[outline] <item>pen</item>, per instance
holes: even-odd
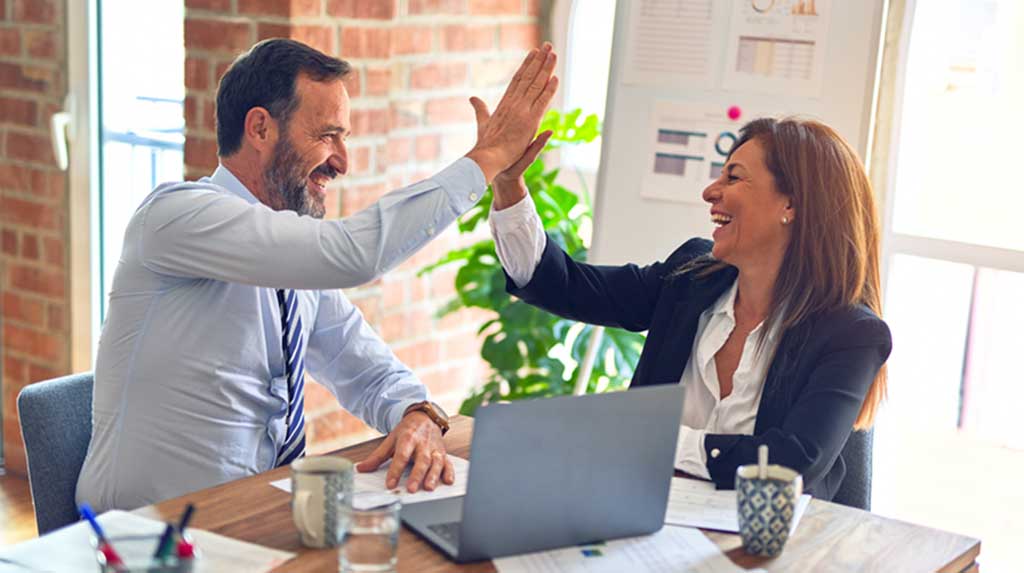
[[[154,559],[161,559],[167,556],[173,546],[172,541],[174,530],[174,525],[168,522],[164,531],[160,538],[154,555]]]
[[[95,514],[88,504],[82,504],[80,507],[80,515],[87,520],[99,539],[100,543],[98,549],[103,553],[108,565],[122,565],[123,561],[114,549],[106,537],[96,518]]]
[[[194,505],[189,503],[186,507],[184,512],[179,522],[178,529],[179,539],[176,550],[178,558],[183,559],[189,559],[194,557],[194,546],[184,538],[184,532],[194,512]]]

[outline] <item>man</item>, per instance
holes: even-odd
[[[387,483],[392,488],[410,464],[409,492],[455,481],[442,439],[447,417],[430,401],[426,387],[400,363],[339,289],[369,282],[411,255],[477,201],[495,175],[544,142],[532,138],[557,86],[550,45],[529,53],[492,116],[480,99],[471,98],[478,124],[478,142],[468,154],[432,178],[385,195],[375,205],[345,220],[323,221],[326,184],[348,169],[345,141],[350,132],[349,101],[343,82],[349,65],[290,39],[261,41],[234,63],[221,80],[217,96],[217,130],[220,165],[212,176],[193,183],[163,184],[147,197],[131,219],[110,295],[110,308],[100,341],[95,374],[92,439],[78,484],[77,499],[99,510],[137,507],[290,463],[305,452],[303,381],[306,370],[329,389],[345,408],[388,436],[358,470],[371,471],[393,456]]]

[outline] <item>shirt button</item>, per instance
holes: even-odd
[[[469,198],[471,201],[475,201],[477,200],[479,196],[477,193],[473,192],[471,194],[470,192]]]
[[[429,236],[433,236],[435,233],[435,229],[433,226],[429,226],[426,231],[428,235]]]
[[[717,458],[719,457],[721,453],[720,449],[716,448],[713,448],[710,453],[711,457],[713,458]]]

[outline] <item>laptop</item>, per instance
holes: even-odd
[[[683,385],[671,384],[604,394],[560,397],[486,406],[476,411],[466,495],[404,506],[400,515],[407,526],[459,563],[652,533],[664,524],[682,408]]]

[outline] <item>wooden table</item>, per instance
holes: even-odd
[[[789,540],[782,555],[774,559],[756,558],[743,553],[738,535],[715,532],[705,532],[733,561],[745,568],[762,567],[772,571],[939,571],[945,573],[978,572],[976,559],[980,552],[980,540],[881,517],[867,512],[813,499],[794,536]],[[268,485],[272,481],[287,477],[289,468],[279,468],[265,473],[224,484],[136,510],[136,514],[162,520],[175,519],[190,501],[197,506],[192,526],[261,545],[296,553],[297,557],[275,570],[285,572],[309,572],[338,571],[338,549],[311,550],[303,547],[290,517],[290,494]],[[398,572],[494,572],[490,561],[460,566],[448,560],[404,526],[400,534]],[[468,459],[473,422],[471,418],[460,416],[453,419],[452,428],[445,439],[450,453]],[[356,461],[365,458],[381,440],[377,439],[335,452]]]

